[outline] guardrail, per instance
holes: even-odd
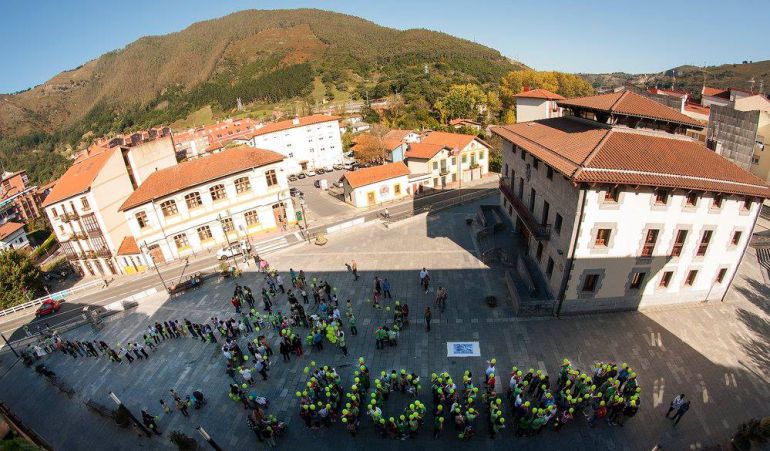
[[[37,298],[26,303],[22,304],[0,311],[0,317],[23,310],[41,305],[45,301],[49,299],[57,300],[61,300],[65,299],[74,293],[75,293],[96,287],[103,287],[106,283],[101,280],[95,280],[84,284],[75,286],[75,287],[64,290],[41,297]]]

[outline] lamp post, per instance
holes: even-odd
[[[228,233],[225,229],[223,219],[219,213],[217,217],[224,234],[228,245],[228,250],[234,267],[237,269],[237,263],[234,256],[231,243],[229,239]]]
[[[118,409],[124,411],[139,429],[147,435],[147,437],[151,437],[152,435],[150,432],[133,414],[111,390],[108,394],[111,399],[118,405]]]
[[[142,243],[146,251],[146,254],[149,254],[149,258],[152,263],[154,268],[160,279],[163,286],[167,293],[169,289],[164,280],[161,274],[153,257],[150,253],[149,248],[147,245],[146,241]]]
[[[223,451],[222,449],[205,430],[202,426],[198,426],[196,429],[200,434],[213,449],[217,451]]]
[[[305,201],[303,196],[300,196],[300,205],[302,213],[303,220],[305,227],[305,233],[308,243],[310,243],[310,235],[307,220],[307,216],[305,210]]]

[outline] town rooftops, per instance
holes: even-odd
[[[453,133],[436,131],[431,131],[426,133],[420,141],[421,143],[439,145],[445,146],[453,149],[456,148],[460,150],[464,149],[470,143],[475,140],[483,142],[474,135]]]
[[[532,98],[550,100],[564,100],[565,98],[560,95],[547,90],[538,88],[539,89],[526,90],[516,94],[512,97],[519,98]]]
[[[135,255],[140,253],[140,250],[134,237],[130,235],[126,235],[122,241],[117,251],[117,256],[128,255]]]
[[[404,141],[409,134],[415,133],[415,130],[392,129],[387,132],[384,136],[384,139],[392,139],[400,141]]]
[[[449,121],[449,125],[451,126],[460,125],[467,125],[465,124],[478,126],[482,125],[478,122],[470,119],[464,118],[457,118]]]
[[[690,96],[687,92],[683,91],[670,89],[666,89],[654,87],[647,90],[650,94],[670,96],[674,97],[683,98]]]
[[[130,195],[118,210],[123,211],[175,193],[193,187],[233,174],[274,163],[282,161],[284,156],[273,151],[258,149],[243,145],[225,150],[206,157],[185,162],[154,172]]]
[[[716,88],[704,86],[702,89],[702,95],[706,96],[715,97],[719,97],[727,99],[731,98],[730,97],[730,90],[728,89]]]
[[[257,129],[245,137],[251,138],[279,131],[331,121],[337,121],[341,118],[334,116],[326,115],[320,114],[313,115],[287,120],[271,123]]]
[[[418,142],[410,144],[405,154],[405,158],[422,159],[431,159],[439,152],[448,147],[443,145]]]
[[[26,226],[22,223],[12,222],[10,221],[0,225],[0,240],[4,240],[8,237],[12,235]]]
[[[396,162],[357,170],[352,172],[346,172],[343,177],[347,180],[349,185],[354,189],[360,187],[383,181],[402,176],[407,176],[410,172],[406,165],[401,162]]]
[[[581,97],[558,101],[559,106],[575,109],[582,109],[620,115],[651,119],[693,127],[704,128],[702,124],[674,109],[639,94],[625,90],[621,91],[585,97]]]
[[[46,207],[74,196],[88,191],[104,165],[112,155],[115,150],[120,148],[118,147],[101,150],[87,157],[78,159],[56,182],[48,196],[46,198],[42,206]]]
[[[495,127],[491,130],[503,138],[524,149],[574,182],[619,184],[717,192],[755,196],[766,198],[770,196],[770,188],[760,179],[694,141],[617,127],[612,128],[569,118],[554,118]]]

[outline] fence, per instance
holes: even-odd
[[[434,212],[446,209],[457,205],[466,203],[490,196],[499,192],[497,188],[491,188],[489,189],[480,189],[472,193],[456,196],[429,204],[425,206],[390,215],[389,217],[383,219],[384,224],[387,226],[392,223],[396,222],[427,212]]]
[[[0,311],[0,317],[8,315],[12,313],[41,305],[45,301],[49,299],[58,300],[64,300],[74,293],[75,293],[96,287],[103,287],[106,283],[101,280],[95,280],[84,284],[74,286],[76,287],[71,288],[47,295],[13,307]]]

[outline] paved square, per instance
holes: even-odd
[[[762,284],[754,256],[748,253],[726,303],[664,310],[556,318],[514,319],[511,306],[503,301],[495,308],[485,306],[484,297],[490,294],[507,300],[502,268],[490,268],[479,260],[473,230],[463,220],[474,213],[479,202],[393,224],[387,229],[377,223],[331,236],[324,247],[302,244],[267,257],[285,276],[290,268],[303,269],[309,277],[328,281],[336,288],[341,304],[350,297],[358,320],[358,336],[347,335],[349,357],[329,346],[284,363],[276,351],[268,381],[257,380],[255,390],[272,401],[268,411],[289,424],[288,434],[278,440],[278,449],[500,449],[518,447],[537,449],[607,449],[646,450],[660,442],[667,449],[696,449],[728,439],[742,420],[768,414],[770,357],[768,290]],[[419,374],[424,382],[420,397],[430,409],[430,373],[448,370],[457,381],[467,368],[477,376],[483,374],[487,359],[495,357],[504,374],[497,379],[506,385],[510,366],[541,369],[555,375],[563,357],[570,358],[575,365],[586,370],[597,360],[627,362],[638,371],[643,398],[638,416],[628,420],[624,428],[611,428],[603,423],[591,430],[581,418],[557,432],[548,430],[533,438],[516,438],[508,427],[494,440],[488,439],[486,425],[481,421],[478,435],[465,445],[448,426],[438,441],[430,438],[430,414],[417,439],[393,442],[375,435],[370,419],[363,416],[358,436],[352,439],[339,423],[330,429],[308,430],[302,425],[294,392],[307,381],[302,369],[311,361],[336,366],[346,388],[352,383],[352,364],[363,355],[373,373],[404,368]],[[244,408],[226,397],[230,380],[224,369],[224,359],[216,346],[187,338],[164,341],[148,360],[120,366],[101,358],[72,358],[57,352],[43,361],[77,391],[70,400],[21,363],[9,369],[10,355],[0,357],[3,372],[0,397],[24,422],[45,437],[57,449],[76,450],[173,448],[167,437],[146,439],[119,428],[89,411],[81,403],[89,398],[109,406],[108,391],[113,391],[136,413],[145,406],[160,416],[159,429],[165,433],[179,429],[203,443],[193,428],[202,425],[225,450],[264,449],[247,427]],[[229,301],[235,282],[211,280],[202,288],[171,300],[157,299],[144,302],[137,308],[112,318],[98,335],[84,327],[65,335],[82,339],[102,339],[112,344],[138,339],[149,322],[187,318],[201,323],[213,316],[229,317],[233,310]],[[402,332],[397,346],[376,350],[373,334],[377,327],[392,322],[392,313],[372,308],[373,276],[390,279],[394,299],[410,305],[411,326]],[[186,419],[178,412],[162,415],[158,399],[170,400],[171,387],[184,394],[201,388],[209,403]],[[691,409],[675,430],[663,416],[672,397],[683,391],[692,401]],[[431,331],[426,334],[421,313],[432,302],[437,286],[447,287],[449,295],[445,312],[434,311]],[[447,358],[447,342],[478,342],[481,357]],[[263,277],[247,271],[238,282],[250,286],[258,295]],[[431,273],[431,287],[426,295],[420,286],[418,272],[425,266]],[[361,277],[357,282],[344,266],[355,258]],[[265,331],[274,350],[279,346],[274,329]],[[288,311],[285,295],[276,304],[276,309]],[[396,396],[390,403],[405,402]]]

